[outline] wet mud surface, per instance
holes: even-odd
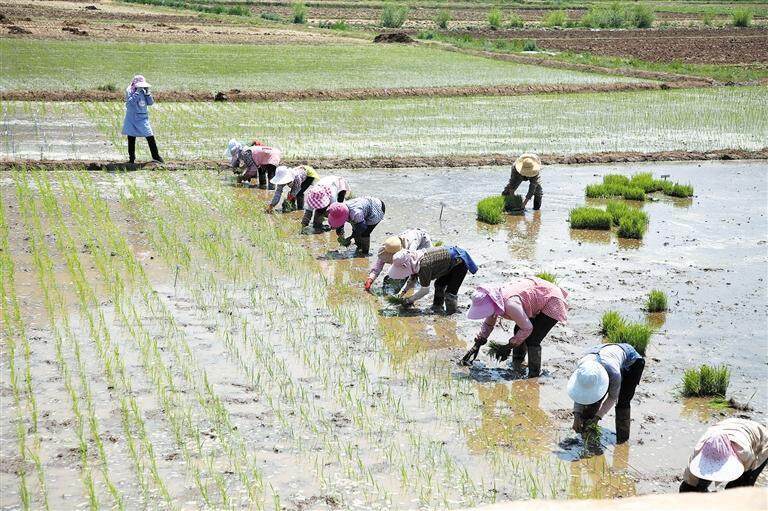
[[[473,207],[480,198],[501,191],[509,172],[502,168],[436,170],[357,171],[347,175],[355,193],[378,196],[388,205],[385,220],[374,233],[372,247],[387,236],[415,226],[426,228],[434,239],[468,248],[481,269],[465,281],[459,301],[465,311],[473,286],[488,282],[501,282],[543,271],[556,273],[560,285],[571,293],[568,325],[558,325],[544,342],[544,375],[536,381],[522,380],[503,363],[498,364],[481,355],[471,370],[456,369],[456,378],[472,378],[486,407],[479,424],[471,424],[468,429],[490,427],[500,442],[546,452],[566,460],[580,459],[582,445],[567,439],[571,415],[565,385],[576,360],[585,349],[600,342],[599,317],[611,308],[636,321],[647,320],[658,327],[648,350],[646,368],[633,405],[632,439],[629,445],[613,447],[613,412],[602,421],[605,455],[592,460],[606,470],[629,474],[638,493],[675,491],[692,445],[707,426],[730,413],[765,421],[768,404],[768,391],[756,382],[765,379],[766,340],[762,334],[768,307],[764,269],[768,260],[768,187],[762,162],[709,162],[701,163],[649,163],[641,165],[553,166],[544,168],[544,204],[540,212],[529,211],[522,217],[509,216],[499,227],[476,222]],[[627,173],[649,171],[694,185],[696,196],[689,200],[658,199],[642,206],[651,218],[648,232],[642,241],[619,240],[613,235],[568,229],[568,209],[585,204],[600,205],[583,197],[583,189],[606,173]],[[397,317],[410,330],[423,332],[420,350],[435,350],[448,361],[460,358],[480,327],[460,314],[445,318],[430,314],[428,297],[419,304],[419,314]],[[704,400],[682,399],[677,394],[683,370],[699,364],[727,364],[733,369],[729,394],[755,408],[752,412],[713,410]],[[360,259],[330,262],[328,271],[338,279],[363,284],[367,267]],[[663,288],[670,298],[670,311],[663,315],[647,315],[642,310],[648,291]],[[503,343],[509,334],[497,328],[491,338]],[[585,477],[598,485],[600,478],[585,467]],[[382,305],[382,314],[399,316],[392,306]],[[320,253],[325,245],[312,240],[312,250]],[[451,332],[446,338],[439,334],[446,322]],[[730,199],[740,197],[739,208]]]
[[[300,214],[273,215],[274,228],[286,231],[286,240],[307,247],[323,276],[341,292],[328,298],[328,305],[352,298],[374,310],[383,341],[357,338],[340,328],[339,320],[317,304],[318,323],[331,330],[375,376],[376,386],[365,402],[383,388],[396,392],[411,420],[402,426],[442,443],[451,456],[464,462],[478,479],[489,475],[488,458],[547,478],[560,469],[557,495],[564,498],[611,497],[675,490],[693,442],[708,425],[731,413],[765,421],[768,393],[754,382],[765,380],[765,282],[768,187],[764,162],[733,161],[562,166],[546,166],[543,174],[544,206],[493,227],[475,221],[474,207],[479,198],[500,192],[508,176],[508,167],[336,170],[347,178],[355,195],[378,195],[388,205],[385,220],[373,233],[373,248],[389,235],[415,225],[427,229],[435,240],[468,248],[481,269],[462,286],[459,303],[465,311],[473,285],[550,271],[571,294],[569,323],[557,326],[544,342],[544,376],[530,381],[482,355],[471,370],[454,365],[480,327],[460,314],[448,317],[430,314],[428,297],[407,315],[361,290],[369,262],[337,246],[333,235],[298,236]],[[269,324],[282,320],[291,325],[300,309],[253,303],[247,296],[248,282],[234,287],[237,319],[231,326],[223,302],[191,292],[194,283],[168,266],[148,238],[154,224],[139,220],[118,195],[125,182],[144,186],[157,181],[153,191],[165,216],[176,200],[165,179],[184,184],[209,169],[194,168],[171,173],[88,174],[110,205],[111,214],[185,338],[192,353],[205,365],[210,384],[244,437],[249,455],[253,455],[288,509],[367,508],[355,498],[363,488],[348,479],[338,460],[327,454],[326,477],[347,500],[340,500],[313,476],[315,455],[325,448],[314,433],[296,426],[303,435],[292,441],[266,392],[243,376],[227,347],[229,328],[244,320],[273,347],[275,360],[285,358],[289,374],[326,413],[336,437],[358,444],[364,463],[388,489],[398,490],[400,478],[369,439],[359,434],[359,424],[301,358],[304,351],[319,357],[310,343],[294,354],[288,339],[269,334]],[[664,289],[670,298],[670,312],[647,318],[659,327],[648,348],[647,366],[633,406],[632,440],[624,446],[614,446],[613,413],[604,418],[600,452],[588,451],[570,430],[571,412],[564,385],[582,350],[601,341],[598,331],[599,316],[611,308],[635,320],[647,319],[641,307],[650,288]],[[75,507],[84,503],[66,391],[56,369],[54,348],[25,231],[14,200],[12,177],[0,174],[0,191],[11,231],[11,254],[17,266],[16,283],[32,340],[34,381],[50,383],[40,388],[43,445],[57,444],[44,458],[54,508]],[[695,186],[693,200],[657,199],[642,206],[650,217],[650,228],[642,242],[618,242],[616,237],[570,230],[566,221],[569,208],[584,204],[583,189],[606,173],[647,171]],[[198,507],[194,483],[184,477],[184,463],[136,346],[115,318],[112,303],[105,299],[99,306],[135,380],[134,389],[171,495],[182,507]],[[111,462],[110,471],[129,496],[127,508],[142,507],[125,461],[126,447],[112,390],[102,376],[94,349],[83,343],[94,396],[103,405],[99,415]],[[702,400],[682,400],[675,393],[684,368],[703,363],[728,363],[733,371],[729,395],[750,404],[752,411],[713,410]],[[15,426],[5,412],[0,431],[3,441],[2,504],[13,507],[20,461],[15,448]],[[59,284],[71,306],[73,330],[87,339],[87,327],[77,319],[77,293],[47,225],[43,224]],[[270,195],[263,190],[233,187],[222,173],[218,195],[259,210]],[[437,404],[409,388],[405,366],[418,378],[445,378]],[[223,287],[231,285],[201,251],[184,222],[176,222],[194,258]],[[140,307],[142,323],[165,347],[166,319]],[[208,446],[217,444],[217,433],[210,421],[196,413],[193,418]],[[83,245],[80,255],[89,280],[99,283],[91,245]],[[520,488],[501,477],[495,499],[521,499]],[[242,498],[225,455],[215,465]],[[300,300],[308,299],[286,279],[269,283]],[[413,437],[394,429],[387,434],[407,446]],[[189,403],[197,402],[190,386],[177,388]],[[160,355],[180,378],[169,349]],[[418,501],[397,500],[388,507],[413,507]],[[502,342],[509,333],[498,327],[492,338]],[[76,222],[65,209],[66,222],[76,233]],[[64,171],[51,176],[54,183],[68,175]],[[287,417],[298,426],[299,411]],[[385,365],[374,364],[380,350]],[[345,383],[354,392],[355,380]],[[0,368],[7,375],[6,358]]]

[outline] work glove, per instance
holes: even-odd
[[[487,343],[487,339],[479,336],[476,336],[474,340],[474,344],[472,348],[465,354],[459,362],[459,365],[464,366],[471,366],[479,353],[480,349],[483,345]]]
[[[365,282],[364,287],[365,291],[370,292],[373,283],[373,279],[372,278],[368,278]]]
[[[296,197],[294,195],[288,194],[287,199],[292,202],[295,201]]]
[[[303,226],[299,234],[306,235],[314,234],[314,228],[310,226]]]

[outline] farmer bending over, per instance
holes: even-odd
[[[160,157],[149,119],[148,107],[154,104],[154,100],[149,90],[150,86],[142,75],[135,75],[125,92],[125,100],[126,112],[122,129],[122,133],[127,136],[129,159],[130,164],[135,163],[135,153],[136,137],[146,137],[153,161],[160,163],[165,161]]]
[[[477,271],[477,266],[469,254],[464,249],[457,247],[435,247],[423,250],[401,250],[395,254],[388,274],[391,279],[408,279],[404,287],[396,296],[401,298],[418,283],[420,287],[413,295],[405,300],[404,306],[411,306],[416,301],[429,293],[430,282],[434,281],[434,294],[432,310],[437,313],[454,314],[458,309],[458,291],[468,271],[474,275]]]
[[[287,201],[294,206],[294,209],[304,209],[304,196],[307,189],[319,176],[315,170],[310,165],[301,165],[293,168],[282,166],[277,167],[275,175],[270,182],[276,186],[274,195],[271,201],[266,208],[266,213],[272,213],[273,209],[279,202],[282,196],[283,189],[288,185],[290,185]]]
[[[305,199],[304,214],[301,223],[302,227],[301,234],[309,234],[311,231],[316,233],[320,232],[324,232],[330,229],[322,223],[327,215],[327,210],[330,205],[337,202],[342,203],[351,191],[349,186],[344,178],[332,175],[321,178],[307,189],[305,193]],[[309,227],[310,221],[312,222],[312,228]]]
[[[368,256],[370,251],[370,235],[377,225],[383,220],[386,209],[385,205],[380,199],[368,196],[350,199],[344,203],[338,202],[328,206],[328,222],[330,227],[336,230],[338,236],[339,244],[346,247],[354,240],[356,247],[355,256]],[[352,234],[349,238],[344,238],[344,226],[348,221],[352,227]]]
[[[397,236],[392,236],[386,239],[383,244],[379,249],[376,262],[370,270],[368,277],[364,285],[365,290],[369,292],[373,283],[377,278],[386,264],[392,264],[394,254],[403,249],[410,250],[420,250],[430,248],[432,244],[429,234],[426,231],[416,228],[405,230]]]
[[[524,359],[528,356],[528,377],[536,377],[540,375],[541,367],[542,341],[557,322],[566,322],[568,306],[566,300],[568,293],[557,285],[536,277],[531,277],[507,284],[478,286],[472,297],[472,304],[467,315],[469,319],[485,319],[473,346],[462,360],[462,365],[470,365],[479,352],[480,346],[484,345],[500,319],[512,320],[515,324],[514,334],[504,346],[494,355],[500,360],[506,360],[511,352],[515,370],[522,372]]]
[[[229,141],[225,156],[231,157],[230,165],[236,173],[242,164],[245,170],[237,176],[237,183],[248,182],[253,178],[258,177],[259,184],[259,188],[263,189],[269,187],[269,189],[274,189],[274,184],[267,185],[267,179],[273,179],[277,166],[280,162],[281,154],[280,150],[262,145],[261,142],[255,141],[253,143],[258,145],[247,146],[233,139]]]
[[[685,470],[679,492],[706,492],[711,483],[726,483],[725,489],[748,486],[754,486],[768,459],[768,428],[764,425],[748,419],[730,418],[723,420],[707,429],[696,445],[688,466]]]
[[[541,161],[536,154],[526,153],[517,158],[512,168],[510,178],[508,183],[504,189],[501,195],[514,195],[517,189],[523,181],[529,181],[528,191],[523,203],[524,209],[532,197],[534,198],[533,209],[538,211],[541,206],[543,191],[540,182]]]
[[[631,413],[630,403],[641,378],[646,360],[630,345],[625,343],[597,345],[588,350],[586,355],[581,358],[576,369],[570,378],[567,387],[569,395],[574,402],[574,418],[573,427],[574,431],[582,433],[586,427],[596,424],[615,406],[616,443],[626,442],[630,436]]]

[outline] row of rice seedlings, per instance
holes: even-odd
[[[624,202],[618,201],[609,201],[606,206],[606,210],[611,216],[612,222],[617,228],[617,234],[619,238],[638,239],[642,239],[649,223],[648,215],[638,208],[631,206]]]
[[[626,343],[632,345],[641,355],[645,356],[647,347],[654,332],[653,328],[646,324],[642,323],[628,321],[615,311],[606,311],[601,318],[601,332],[609,343]]]
[[[261,506],[263,489],[262,476],[253,460],[248,460],[243,441],[236,432],[220,399],[213,393],[204,370],[200,369],[186,343],[181,330],[176,326],[174,318],[163,302],[159,300],[149,287],[141,289],[145,307],[156,316],[160,317],[165,328],[161,337],[167,341],[166,347],[171,353],[185,380],[194,390],[198,402],[216,430],[217,439],[227,454],[253,505]],[[133,337],[146,342],[149,347],[153,341],[152,336],[143,325],[140,314],[128,295],[116,294],[115,301],[128,309],[129,314],[119,314]],[[144,357],[145,365],[155,381],[161,396],[163,386],[174,389],[173,377],[155,344],[148,350],[154,357]],[[213,469],[215,461],[213,450],[203,455],[219,492],[222,506],[227,507],[234,505],[229,499],[230,491],[219,471]],[[94,252],[99,253],[105,261],[110,261],[105,246],[121,250],[122,259],[133,259],[126,244],[111,245],[109,240],[103,239],[94,244]],[[198,429],[192,426],[190,410],[183,410],[186,425],[194,437],[199,451],[202,443]],[[209,502],[208,491],[199,471],[195,470],[194,475],[197,484],[205,500]],[[104,278],[115,278],[120,274],[116,269],[101,270]],[[149,285],[143,274],[139,272],[137,284]],[[186,450],[182,449],[190,465],[195,469],[194,460]],[[185,436],[177,435],[178,443],[183,444]],[[141,267],[133,260],[130,265],[137,270]],[[105,213],[105,208],[99,207],[100,212]],[[159,381],[155,375],[160,375]]]
[[[613,183],[609,184],[604,183],[602,184],[594,184],[588,185],[585,189],[585,194],[587,198],[610,198],[619,197],[626,200],[645,201],[645,194],[644,190],[638,187]]]
[[[418,382],[420,392],[429,388],[436,404],[437,411],[445,411],[445,408],[453,408],[461,412],[466,416],[468,410],[472,410],[473,406],[464,406],[460,403],[456,406],[452,407],[452,403],[457,403],[461,399],[453,400],[445,400],[443,395],[446,391],[446,386],[449,388],[456,385],[456,381],[449,372],[451,371],[447,371],[438,378],[431,377],[434,375],[414,375],[414,373],[409,373],[407,377],[409,381],[413,380]],[[472,395],[471,389],[454,389],[458,390],[450,393],[459,396]],[[463,423],[467,421],[461,419],[466,417],[459,418],[451,417],[449,422],[457,423],[455,422]],[[245,218],[247,217],[239,213],[234,215],[223,215],[229,218]],[[508,465],[500,465],[505,473],[505,477],[509,476],[508,469]],[[221,194],[215,194],[220,201],[221,199]],[[247,222],[249,225],[252,219],[250,217]],[[391,337],[391,333],[385,335]],[[247,203],[249,210],[251,206]],[[429,367],[438,367],[436,365]]]
[[[7,345],[11,388],[16,412],[16,427],[19,455],[21,461],[19,469],[19,495],[23,510],[32,508],[32,495],[27,486],[27,476],[28,458],[32,459],[37,477],[39,496],[39,505],[46,510],[50,508],[44,468],[40,456],[42,444],[38,428],[38,410],[31,369],[31,350],[16,292],[14,275],[15,269],[10,253],[8,224],[5,215],[5,205],[0,193],[0,304],[1,331]],[[17,348],[22,351],[21,364],[17,365]],[[23,385],[19,380],[19,373],[23,373]]]
[[[704,364],[697,368],[691,368],[686,370],[683,376],[682,383],[682,395],[685,397],[708,397],[725,398],[730,379],[730,370],[726,365],[716,366],[712,366]]]
[[[195,213],[188,210],[176,212],[174,215],[179,215],[185,218],[189,218],[191,213],[192,217],[199,218],[201,222],[205,223],[206,221],[216,223],[216,219],[210,219],[210,211],[206,209],[199,209],[199,207]],[[353,399],[346,399],[348,405],[359,408],[362,401],[368,393],[368,382],[363,378],[356,387],[360,388],[362,393],[359,398]],[[296,343],[297,349],[303,350],[307,349],[303,341],[299,346],[298,342],[301,342],[301,337],[300,335],[296,337],[297,345]],[[337,388],[342,388],[345,381],[341,379],[334,383]],[[325,364],[322,364],[317,367],[312,367],[313,370],[322,370]],[[245,263],[242,267],[247,268],[251,267],[253,263]],[[356,364],[356,363],[351,355],[349,359],[350,364]],[[355,410],[353,409],[350,411],[354,420],[355,417]],[[346,389],[343,395],[350,395],[350,391]],[[212,225],[204,229],[203,232],[213,227]],[[365,418],[365,422],[370,422],[370,419]],[[366,425],[361,422],[360,425],[364,427]],[[228,243],[224,242],[224,246],[228,246]],[[294,307],[299,306],[298,302]],[[359,370],[364,371],[364,367]],[[363,408],[362,410],[367,410],[367,408]],[[196,221],[194,225],[198,225]],[[298,318],[296,321],[302,319]],[[418,437],[411,437],[413,439]],[[186,204],[189,205],[188,201]]]
[[[602,184],[594,184],[586,186],[585,195],[589,198],[607,198],[620,197],[627,200],[644,201],[647,194],[660,191],[669,196],[684,198],[693,196],[693,187],[689,184],[681,184],[663,179],[659,180],[655,179],[650,171],[627,176],[619,174],[608,174],[604,176]]]
[[[17,195],[27,231],[40,286],[43,290],[44,300],[55,342],[57,361],[63,381],[70,395],[72,408],[75,419],[75,431],[78,438],[82,477],[91,509],[97,509],[101,507],[92,473],[94,468],[100,469],[105,484],[112,497],[114,505],[120,509],[125,509],[122,496],[112,481],[108,471],[108,461],[101,439],[87,372],[81,357],[80,340],[72,333],[64,299],[60,289],[56,284],[53,262],[45,245],[40,213],[26,176],[19,173],[14,173]],[[64,357],[62,337],[66,338],[75,358],[80,386],[76,386],[72,379],[72,373]],[[93,467],[90,459],[88,434],[86,430],[86,422],[90,433],[90,439],[95,445],[99,467]],[[87,417],[83,412],[80,395],[84,396]],[[82,283],[75,280],[76,287]],[[62,323],[61,328],[57,323],[57,319]],[[57,244],[60,236],[56,236]]]

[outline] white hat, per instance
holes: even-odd
[[[744,472],[744,466],[736,454],[728,437],[722,433],[717,433],[704,440],[700,451],[689,461],[689,471],[697,478],[715,482],[729,482],[738,479]]]
[[[242,144],[235,139],[230,139],[228,143],[227,148],[225,151],[225,157],[232,157],[232,156],[236,149],[242,147]]]
[[[286,166],[279,166],[276,168],[276,172],[274,176],[270,181],[272,184],[279,185],[284,185],[294,180],[294,176],[291,170]]]
[[[604,367],[594,357],[580,359],[576,369],[568,381],[567,390],[568,394],[574,402],[583,405],[590,405],[596,403],[606,394],[609,384],[609,377]]]
[[[518,157],[514,164],[514,166],[518,173],[526,177],[534,177],[539,175],[541,167],[541,161],[537,154],[530,153],[526,153]]]
[[[138,88],[143,88],[150,87],[150,84],[144,79],[142,79],[135,83],[135,86]]]

